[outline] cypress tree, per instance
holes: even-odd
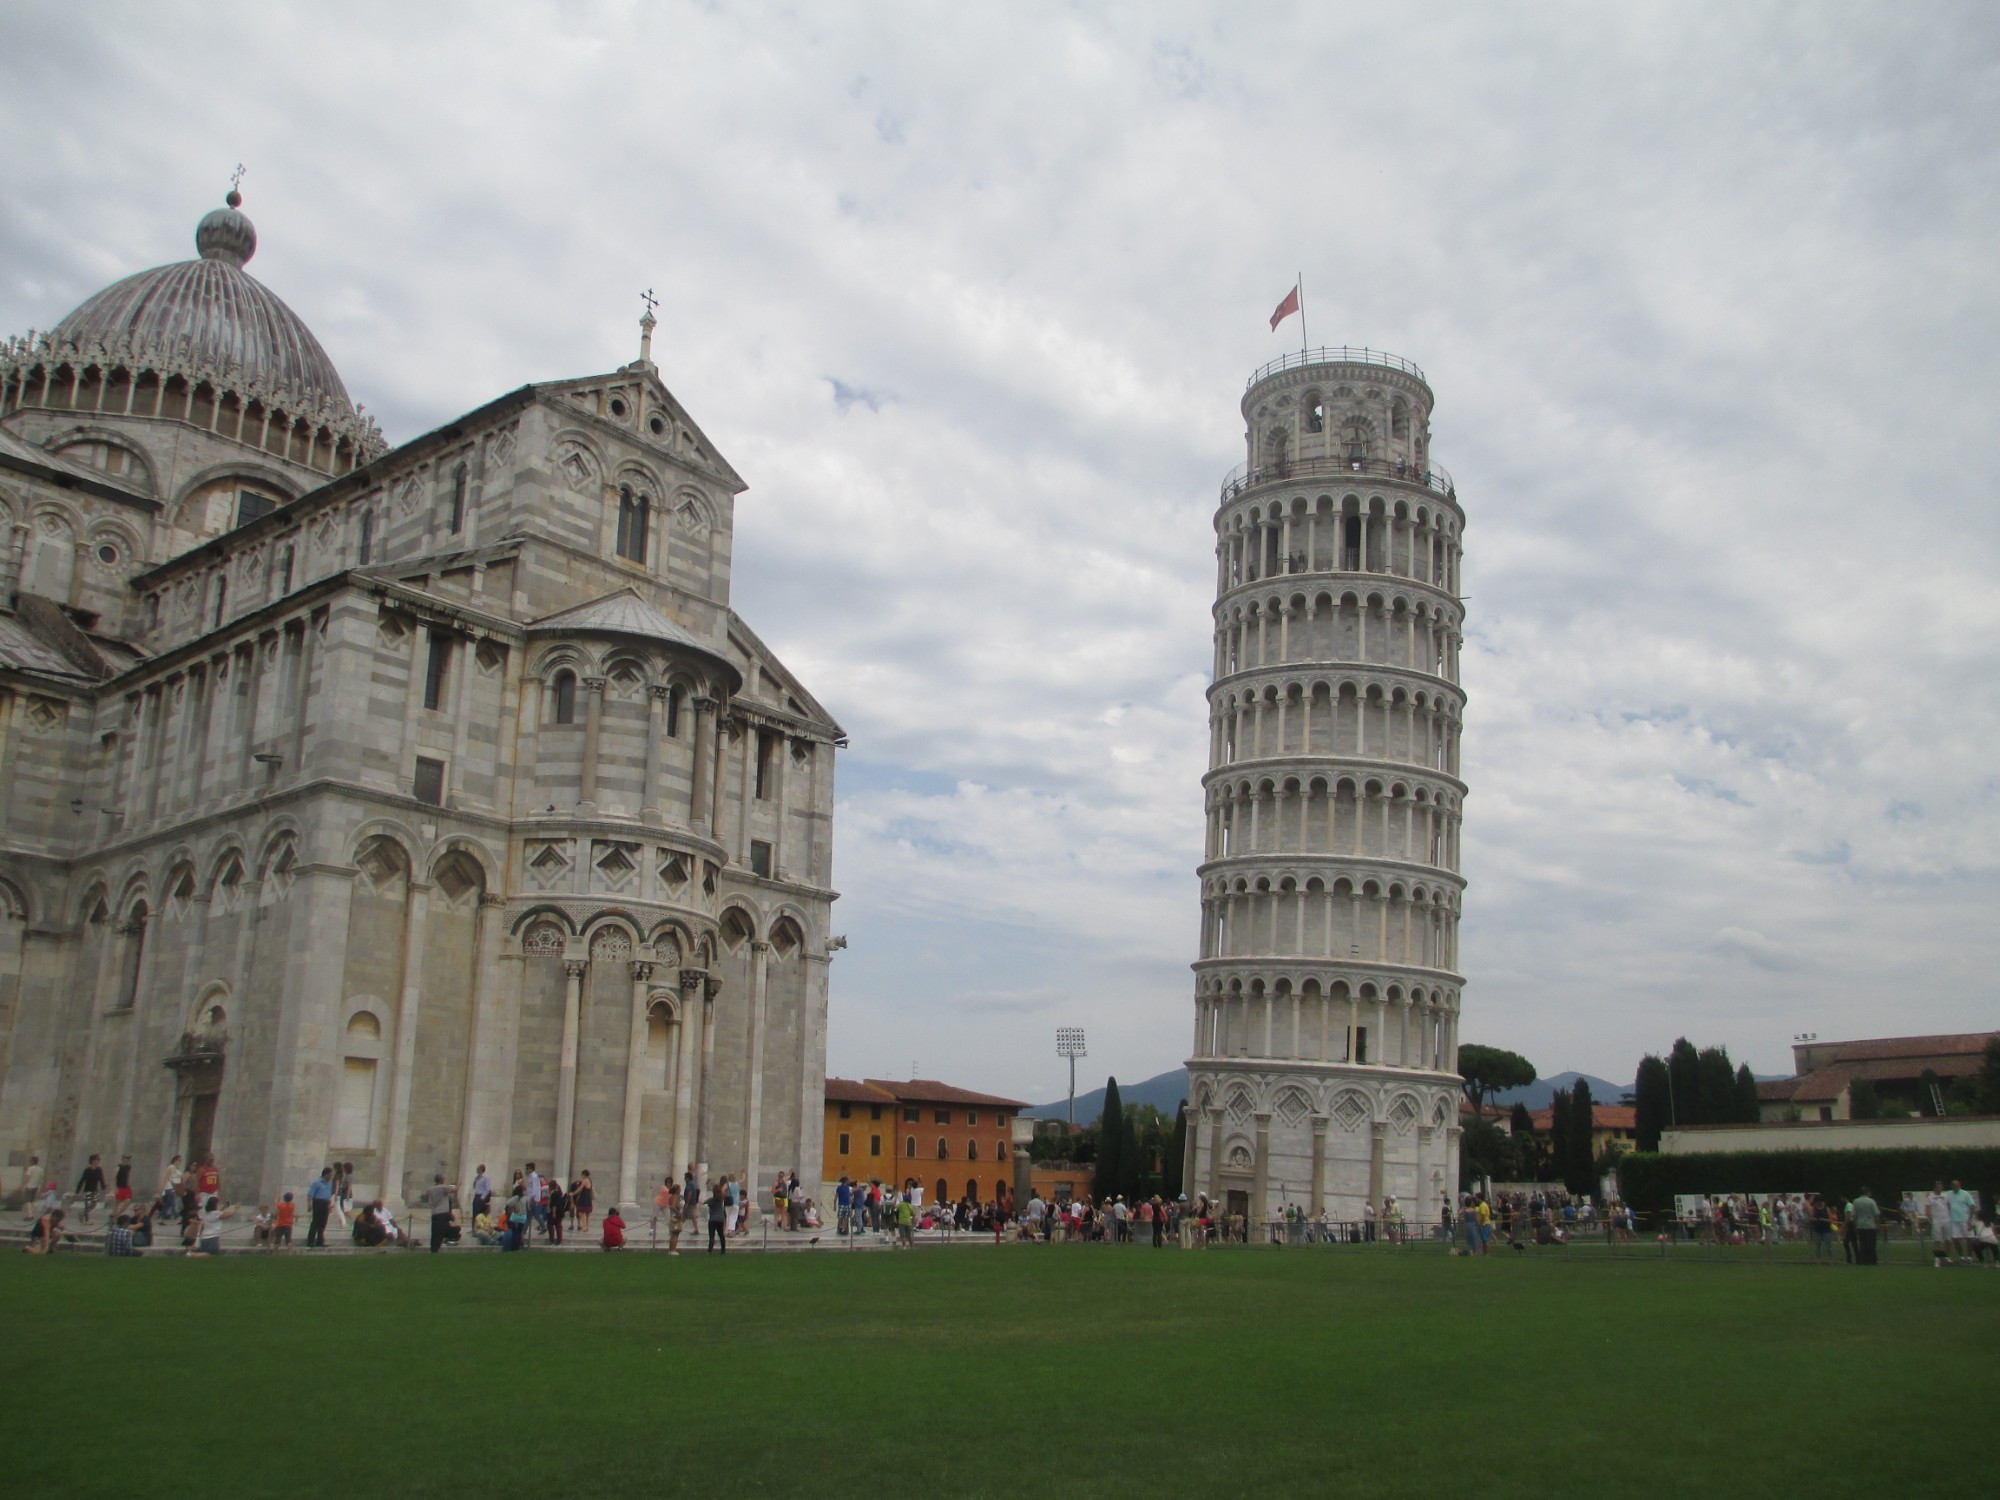
[[[1551,1103],[1550,1153],[1551,1173],[1555,1179],[1567,1179],[1569,1164],[1569,1149],[1571,1093],[1567,1089],[1554,1092]]]
[[[1699,1063],[1697,1051],[1689,1040],[1682,1036],[1673,1043],[1667,1062],[1670,1079],[1669,1125],[1683,1127],[1703,1123],[1699,1107]]]
[[[1097,1159],[1095,1167],[1095,1196],[1100,1203],[1122,1191],[1125,1178],[1124,1147],[1127,1129],[1117,1081],[1113,1076],[1108,1081],[1100,1120]]]
[[[1168,1161],[1164,1164],[1163,1181],[1163,1194],[1170,1199],[1186,1191],[1184,1180],[1188,1121],[1187,1101],[1183,1098],[1178,1108]]]
[[[1735,1079],[1736,1109],[1736,1123],[1758,1124],[1761,1113],[1756,1080],[1747,1062],[1739,1066]]]
[[[1642,1060],[1637,1071],[1634,1094],[1636,1147],[1641,1152],[1654,1152],[1658,1150],[1661,1131],[1670,1125],[1671,1085],[1667,1063],[1656,1055],[1648,1054]]]
[[[1697,1124],[1722,1124],[1735,1123],[1737,1116],[1736,1076],[1725,1047],[1710,1047],[1701,1050],[1698,1057]]]
[[[1594,1120],[1593,1101],[1588,1082],[1579,1078],[1571,1094],[1568,1123],[1569,1155],[1563,1175],[1572,1194],[1587,1194],[1592,1191],[1595,1174],[1593,1138]]]

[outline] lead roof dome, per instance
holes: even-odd
[[[241,195],[231,190],[224,206],[203,217],[195,233],[199,258],[157,267],[120,280],[86,300],[53,329],[51,337],[83,347],[169,349],[278,390],[291,390],[322,398],[338,415],[355,413],[342,379],[322,346],[295,312],[242,268],[255,252],[257,237],[250,219],[240,211]]]

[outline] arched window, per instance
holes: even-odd
[[[1314,433],[1323,432],[1325,424],[1325,408],[1321,396],[1317,391],[1307,393],[1303,399],[1303,405],[1305,417],[1305,430]]]
[[[468,472],[465,463],[460,463],[454,468],[449,517],[449,531],[453,534],[459,533],[464,525],[468,480]]]
[[[649,521],[650,501],[645,495],[637,493],[628,485],[620,487],[616,551],[619,556],[637,562],[645,563]]]
[[[1400,398],[1393,403],[1391,414],[1391,432],[1393,437],[1400,439],[1409,437],[1409,410],[1407,404]]]
[[[556,673],[552,683],[552,719],[554,723],[566,725],[575,723],[575,704],[576,678],[574,673],[566,669]]]
[[[682,694],[683,690],[679,685],[673,685],[668,689],[666,712],[665,733],[668,738],[677,737]]]
[[[949,1147],[947,1139],[941,1136],[937,1141],[937,1156],[941,1161],[949,1158]]]
[[[375,523],[374,513],[370,509],[362,512],[359,521],[358,565],[367,565],[372,558]]]
[[[967,1159],[976,1161],[979,1157],[978,1144],[977,1139],[969,1139],[967,1143]]]
[[[906,1143],[905,1156],[914,1159],[917,1154],[917,1143],[916,1139],[913,1135],[906,1138]]]

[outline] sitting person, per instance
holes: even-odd
[[[618,1207],[614,1202],[603,1216],[601,1227],[602,1233],[601,1248],[606,1251],[622,1249],[625,1245],[625,1224]]]
[[[43,1211],[36,1219],[31,1229],[29,1241],[24,1247],[25,1254],[49,1254],[60,1244],[63,1234],[64,1210],[56,1208]]]
[[[366,1205],[354,1221],[352,1236],[355,1243],[370,1248],[381,1247],[389,1239],[389,1228],[384,1222],[377,1202]]]
[[[403,1245],[407,1248],[414,1248],[414,1242],[407,1231],[396,1223],[391,1212],[384,1201],[378,1198],[371,1206],[376,1213],[384,1234],[386,1242]]]
[[[271,1240],[275,1219],[268,1205],[261,1205],[253,1219],[253,1246],[268,1247]]]
[[[105,1233],[105,1254],[109,1257],[137,1257],[140,1251],[135,1247],[132,1227],[133,1219],[128,1213],[119,1215]]]
[[[490,1209],[475,1215],[472,1230],[475,1242],[484,1246],[493,1246],[501,1243],[501,1236]]]

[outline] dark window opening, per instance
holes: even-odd
[[[851,1103],[845,1102],[838,1103],[838,1117],[843,1120],[851,1117]]]
[[[440,807],[443,803],[444,763],[435,759],[420,757],[416,759],[413,783],[413,795],[418,801]]]
[[[453,534],[459,533],[463,527],[465,516],[468,476],[466,466],[462,463],[455,467],[449,517],[449,531]]]
[[[882,1106],[878,1105],[871,1105],[871,1112],[870,1116],[871,1120],[879,1121],[882,1117]]]
[[[1325,424],[1325,407],[1317,393],[1310,393],[1305,401],[1306,421],[1306,430],[1315,433],[1323,432]]]
[[[967,1160],[978,1160],[978,1144],[976,1139],[969,1139],[967,1143]]]
[[[575,702],[576,680],[575,675],[567,670],[557,674],[553,682],[553,718],[555,723],[564,725],[573,724],[575,719]]]
[[[772,776],[779,737],[775,732],[768,730],[759,730],[758,737],[754,796],[758,800],[768,800],[770,796]]]
[[[367,565],[372,560],[375,520],[373,511],[363,511],[359,521],[359,536],[357,561],[361,565]]]
[[[423,699],[424,708],[434,710],[441,708],[451,650],[451,639],[443,633],[434,630],[430,633]]]
[[[850,1136],[844,1132],[838,1135],[838,1154],[845,1156],[850,1152]]]
[[[915,1107],[905,1107],[903,1114],[906,1123],[917,1123],[921,1117],[921,1110]]]
[[[288,546],[281,551],[279,561],[279,594],[287,594],[292,590],[294,573],[295,554],[293,549]]]
[[[951,1112],[946,1109],[934,1110],[934,1124],[949,1125],[951,1121]]]
[[[246,489],[238,493],[237,525],[241,526],[269,514],[277,508],[277,502],[271,498]]]
[[[881,1148],[881,1135],[870,1135],[870,1157],[880,1157],[882,1153]]]
[[[670,738],[677,738],[682,690],[679,686],[670,686],[667,696],[665,735]]]
[[[224,622],[227,604],[227,580],[223,577],[218,577],[215,592],[213,626],[219,628]]]
[[[649,524],[650,500],[642,494],[636,494],[630,486],[622,486],[619,493],[619,510],[617,527],[616,548],[618,556],[640,563],[645,563]]]
[[[752,840],[750,850],[750,862],[753,874],[763,878],[772,878],[772,847],[770,843],[758,840]]]
[[[904,1155],[911,1159],[915,1159],[917,1155],[917,1144],[916,1139],[913,1135],[906,1138],[906,1147]]]
[[[1361,519],[1349,516],[1343,523],[1343,569],[1347,571],[1360,571],[1363,537]]]
[[[947,1139],[941,1136],[937,1140],[937,1159],[944,1160],[949,1157],[949,1151]]]
[[[1366,1026],[1357,1026],[1355,1033],[1355,1055],[1353,1061],[1358,1064],[1365,1064],[1368,1060],[1367,1052],[1368,1040],[1368,1034]]]
[[[119,1009],[133,1009],[136,1003],[147,924],[147,912],[142,908],[138,908],[124,929],[126,943],[117,1004]]]

